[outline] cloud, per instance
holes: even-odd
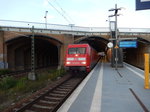
[[[119,16],[118,19],[118,27],[132,27],[145,28],[149,28],[150,24],[148,21],[149,21],[149,20],[148,16],[146,19],[146,14],[145,16],[143,12],[139,12],[131,11],[132,10],[128,11],[130,10],[126,10],[123,12],[123,16]]]

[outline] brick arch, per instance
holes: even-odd
[[[57,38],[45,35],[35,34],[34,37],[35,39],[38,38],[42,39],[47,40],[53,44],[56,45],[58,44],[61,45],[64,43],[57,39]],[[28,39],[26,38],[30,38],[31,40],[32,35],[23,35],[21,36],[17,36],[9,39],[4,42],[7,43],[11,43],[11,42],[25,38]]]
[[[89,36],[85,37],[81,37],[83,38],[77,40],[76,43],[87,43],[91,45],[92,47],[93,45],[93,49],[94,47],[97,51],[102,52],[100,51],[105,51],[107,44],[109,41],[109,40],[103,37],[99,36]]]
[[[7,56],[8,68],[12,70],[19,70],[30,69],[31,63],[31,39],[32,35],[27,35],[25,36],[19,36],[15,38],[12,38],[6,41],[5,41],[7,48]],[[63,44],[62,42],[55,38],[49,36],[41,35],[34,35],[35,39],[35,52],[36,68],[42,67],[53,66],[58,66],[60,58],[60,46],[64,45]]]

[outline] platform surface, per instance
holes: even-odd
[[[125,67],[116,69],[111,67],[109,63],[98,63],[96,66],[90,73],[86,78],[80,85],[66,101],[59,109],[57,112],[141,112],[150,111],[150,90],[148,90],[144,89],[144,72],[141,70],[130,65],[126,64],[124,64],[124,66]]]

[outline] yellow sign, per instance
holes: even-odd
[[[119,48],[116,44],[115,49]]]
[[[149,54],[145,54],[145,74],[144,72],[145,76],[144,85],[145,89],[150,89],[150,88],[149,85],[150,87],[149,82],[149,77],[150,79],[149,74]]]

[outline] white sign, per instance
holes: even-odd
[[[112,48],[113,47],[113,43],[111,42],[110,42],[107,44],[108,48]]]

